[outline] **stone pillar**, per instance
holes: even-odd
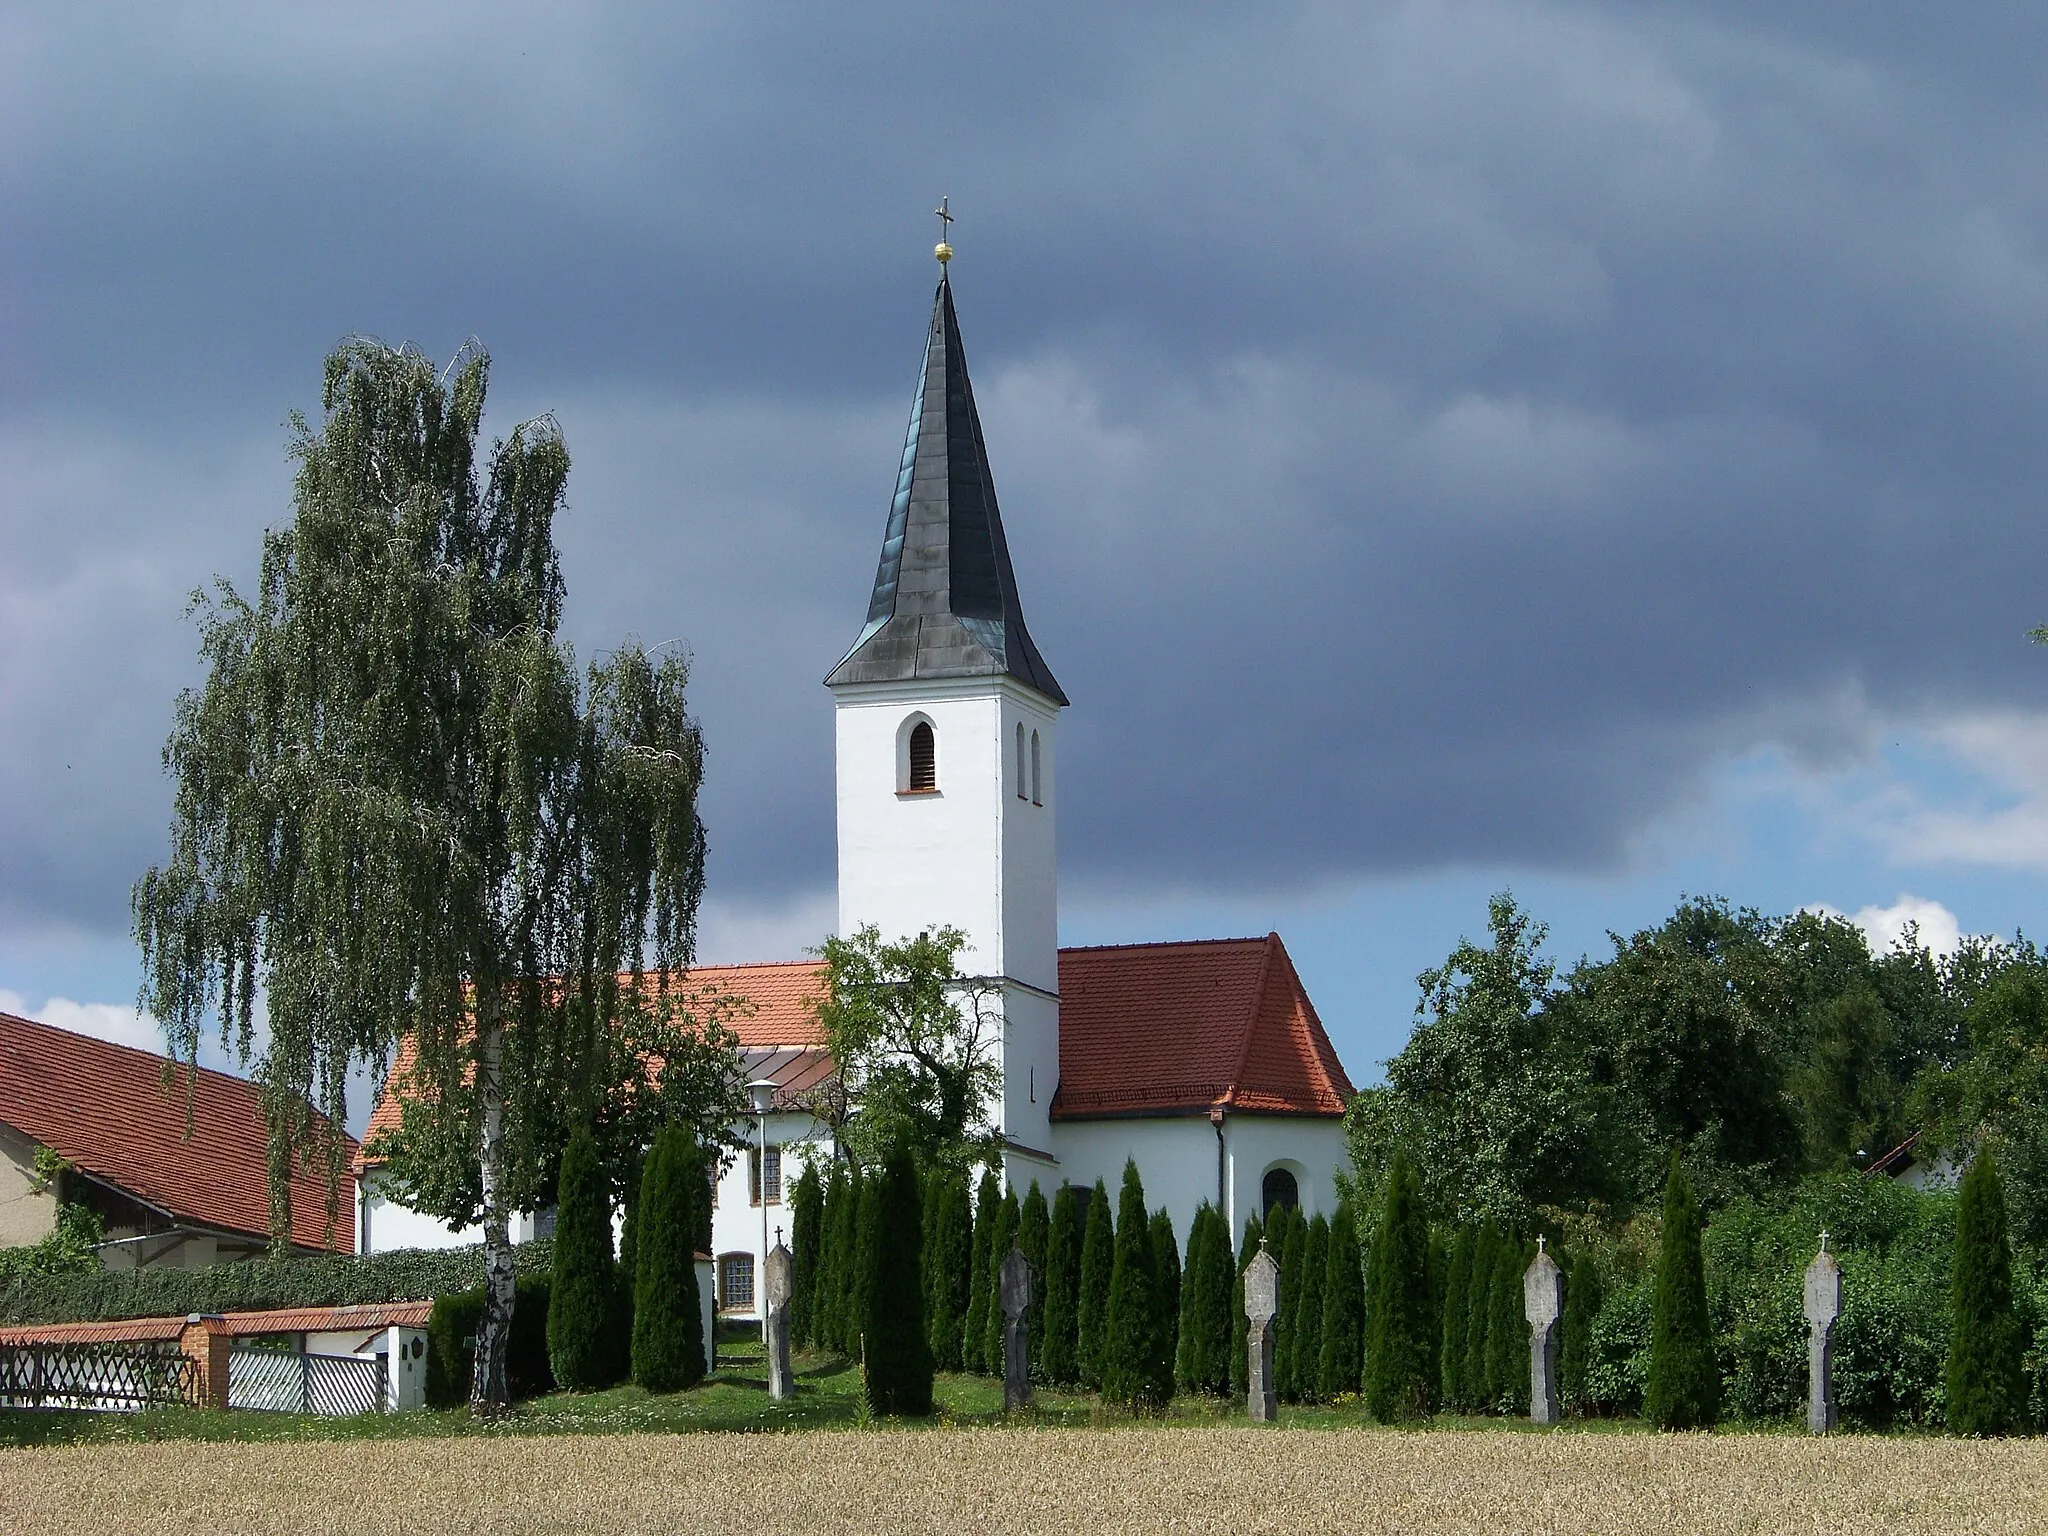
[[[1804,1311],[1809,1327],[1809,1382],[1808,1427],[1811,1434],[1826,1434],[1837,1426],[1837,1410],[1831,1375],[1832,1357],[1832,1331],[1841,1307],[1841,1271],[1836,1257],[1826,1251],[1826,1233],[1822,1234],[1820,1251],[1804,1273]]]
[[[1277,1400],[1273,1374],[1274,1328],[1280,1270],[1261,1239],[1260,1249],[1244,1270],[1245,1309],[1247,1318],[1248,1376],[1247,1414],[1253,1420],[1270,1422],[1276,1418]]]
[[[196,1406],[226,1409],[229,1405],[231,1358],[231,1337],[225,1330],[224,1319],[217,1315],[191,1314],[179,1333],[179,1351],[194,1363],[196,1380],[194,1401]]]
[[[1544,1426],[1557,1423],[1561,1416],[1556,1376],[1557,1330],[1562,1313],[1564,1284],[1562,1272],[1538,1237],[1538,1252],[1524,1274],[1525,1315],[1530,1329],[1530,1422]]]
[[[1027,1313],[1033,1298],[1033,1275],[1029,1261],[1014,1243],[1011,1252],[1002,1260],[999,1273],[999,1291],[1004,1320],[1004,1404],[1006,1414],[1029,1408],[1033,1401],[1033,1389],[1029,1374]]]
[[[765,1336],[770,1398],[784,1401],[793,1394],[787,1309],[792,1283],[792,1256],[789,1249],[779,1241],[767,1255],[764,1269]]]

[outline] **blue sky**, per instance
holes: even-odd
[[[1360,1081],[1405,1035],[1417,972],[1482,925],[1488,892],[1513,887],[1569,960],[1703,892],[1777,911],[1812,902],[1978,932],[2036,928],[2048,845],[2048,656],[2024,637],[2048,616],[2048,377],[2048,89],[2037,70],[2048,19],[2033,7],[1434,0],[1363,7],[608,7],[0,7],[0,1004],[140,1039],[126,892],[163,847],[169,795],[157,762],[176,690],[197,680],[183,595],[216,575],[249,580],[262,529],[290,515],[284,416],[315,404],[321,355],[353,331],[451,353],[471,334],[493,349],[492,425],[552,409],[575,459],[562,538],[570,635],[586,653],[627,634],[688,643],[710,754],[707,959],[778,958],[817,941],[831,912],[830,706],[818,682],[859,625],[931,294],[932,205],[952,198],[960,314],[1027,615],[1074,704],[1062,732],[1064,934],[1071,943],[1280,930]]]

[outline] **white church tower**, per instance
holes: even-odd
[[[968,935],[960,966],[1001,1000],[1003,1092],[998,1112],[1009,1180],[1057,1183],[1048,1115],[1059,1071],[1058,937],[1055,838],[1057,716],[1068,701],[1025,629],[948,283],[943,268],[866,623],[848,654],[826,679],[836,704],[839,933],[873,923],[888,940],[951,924]]]

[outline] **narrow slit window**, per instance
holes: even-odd
[[[1016,795],[1021,800],[1028,799],[1027,765],[1025,733],[1025,726],[1020,722],[1016,727]]]
[[[1033,804],[1042,806],[1041,781],[1041,762],[1039,734],[1033,730],[1030,739],[1030,757],[1031,799]]]
[[[914,726],[909,739],[909,776],[908,789],[913,792],[936,790],[936,753],[935,734],[929,722],[921,721]]]

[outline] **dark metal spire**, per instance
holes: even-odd
[[[949,283],[942,274],[927,340],[922,377],[911,416],[866,624],[848,654],[825,680],[829,685],[1000,675],[1014,676],[1062,706],[1069,702],[1030,638],[1024,622],[966,365]]]

